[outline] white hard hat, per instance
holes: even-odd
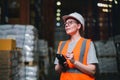
[[[85,23],[84,19],[81,14],[80,14],[76,12],[72,13],[68,15],[64,15],[62,18],[65,23],[66,19],[71,18],[73,18],[77,20],[81,23],[83,27],[83,32],[85,29]]]

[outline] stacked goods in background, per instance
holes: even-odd
[[[0,38],[5,39],[12,39],[16,40],[16,47],[21,49],[21,55],[22,55],[20,59],[20,63],[21,63],[20,67],[20,71],[19,73],[20,77],[19,80],[31,80],[29,79],[34,80],[32,79],[37,80],[38,80],[39,77],[37,76],[40,75],[36,72],[36,76],[33,75],[35,74],[29,74],[31,75],[26,74],[29,72],[26,72],[26,68],[27,70],[26,66],[31,67],[33,69],[37,69],[37,71],[39,70],[38,67],[38,58],[37,47],[38,35],[37,30],[34,26],[30,25],[19,25],[15,24],[17,25],[0,25]],[[28,71],[30,71],[34,73],[35,73],[35,71],[31,70]],[[27,75],[22,75],[22,73],[24,73]],[[37,68],[34,68],[35,67]]]
[[[50,60],[48,59],[50,59],[48,46],[48,42],[46,40],[42,39],[40,40],[38,40],[38,46],[39,60],[39,67],[40,71],[39,69],[40,73],[39,71],[40,76],[40,80],[45,80],[47,75],[48,75],[48,72],[50,64]]]
[[[118,35],[114,37],[115,45],[116,45],[117,55],[118,64],[118,68],[119,70],[118,71],[120,72],[120,35]]]
[[[24,65],[26,66],[21,66],[19,73],[20,73],[20,79],[18,80],[39,80],[39,76],[38,73],[39,75],[39,70],[37,65]]]
[[[21,55],[21,51],[16,49],[16,41],[12,39],[0,39],[0,80],[19,80],[19,69],[20,71],[19,67],[19,63]]]
[[[98,77],[99,76],[98,80],[102,80],[100,79],[104,80],[106,79],[111,80],[116,80],[118,76],[119,71],[118,73],[118,67],[117,54],[116,47],[114,41],[111,39],[110,39],[106,41],[97,41],[93,43],[95,43],[95,47],[97,52],[97,56],[99,61],[98,67],[99,73]]]
[[[31,25],[0,25],[0,38],[6,39],[10,38],[16,40],[16,47],[21,48],[22,50],[22,59],[20,60],[25,61],[34,61],[32,60],[36,61],[39,59],[36,58],[37,52],[36,54],[37,49],[37,45],[38,35],[37,31],[35,27]]]

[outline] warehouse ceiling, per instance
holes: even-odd
[[[74,11],[78,12],[83,13],[85,9],[89,6],[93,6],[92,5],[94,1],[95,0],[61,0],[61,9],[63,13],[62,14],[62,15],[67,14],[72,12],[76,12]]]

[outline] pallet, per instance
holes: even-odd
[[[33,66],[38,64],[38,63],[34,61],[31,61],[27,62],[21,62],[22,65],[29,66]]]

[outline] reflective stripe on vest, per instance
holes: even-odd
[[[81,57],[79,59],[81,60],[79,61],[83,63],[84,53],[85,53],[86,43],[87,40],[85,39],[82,44],[80,55],[79,57]]]
[[[66,41],[62,41],[62,43],[60,47],[60,55],[63,48],[66,43]]]
[[[78,73],[83,73],[81,71],[76,68],[71,68],[67,70],[67,72],[71,72]]]

